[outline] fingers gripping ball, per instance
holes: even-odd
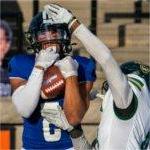
[[[54,66],[49,67],[45,72],[44,74],[43,81],[41,89],[41,97],[44,99],[49,99],[54,98],[59,95],[64,93],[65,89],[65,80],[60,71],[58,67],[53,65]]]

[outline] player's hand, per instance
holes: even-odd
[[[35,62],[35,66],[38,66],[44,68],[44,70],[51,66],[53,64],[54,64],[55,61],[59,58],[59,54],[52,50],[51,48],[47,48],[46,50],[41,50],[37,56]]]
[[[60,70],[65,79],[72,76],[78,76],[78,66],[79,66],[76,60],[73,60],[73,58],[69,56],[68,56],[63,59],[56,62],[55,64]]]
[[[45,5],[44,8],[44,12],[45,10],[47,14],[50,18],[48,19],[52,19],[54,22],[55,23],[64,23],[68,24],[68,26],[70,29],[72,25],[75,20],[77,20],[72,14],[71,12],[64,8],[59,5],[53,4],[49,4],[51,5]]]
[[[66,130],[70,132],[73,128],[73,126],[71,126],[68,122],[63,110],[62,109],[60,106],[55,106],[57,105],[54,106],[50,103],[42,106],[41,115],[42,116],[51,124],[53,124],[58,127],[64,130]]]

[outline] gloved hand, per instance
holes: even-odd
[[[71,76],[78,76],[78,66],[79,66],[76,60],[73,60],[72,57],[68,56],[63,59],[56,62],[55,64],[60,70],[65,79]]]
[[[66,130],[70,132],[73,128],[73,126],[71,126],[68,122],[63,110],[62,109],[59,105],[56,105],[52,103],[45,103],[42,107],[41,112],[41,116],[43,116],[49,123],[53,124],[58,127],[64,130]]]
[[[44,10],[43,12],[42,10],[42,15],[43,23],[48,23],[53,24],[54,23],[50,15],[51,14],[49,14]]]
[[[49,4],[51,5],[45,5],[44,7],[44,11],[46,11],[47,15],[48,15],[50,20],[51,20],[52,18],[53,22],[58,23],[64,23],[68,24],[69,28],[70,28],[73,23],[76,19],[72,14],[71,12],[64,8],[58,5],[54,4]]]
[[[35,66],[39,66],[44,68],[44,70],[51,66],[59,57],[59,54],[52,50],[51,48],[47,48],[46,50],[41,50],[37,56],[35,62]]]

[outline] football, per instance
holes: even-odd
[[[59,95],[62,94],[64,94],[65,88],[65,80],[58,67],[54,65],[52,66],[50,66],[44,73],[43,82],[41,88],[41,97],[44,99],[50,99],[54,98]]]

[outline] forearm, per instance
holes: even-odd
[[[114,100],[116,104],[119,108],[125,108],[130,105],[132,94],[131,89],[124,74],[121,72],[120,68],[115,60],[112,55],[110,51],[105,44],[88,30],[83,24],[79,25],[73,33],[83,44],[87,50],[101,65],[103,69],[110,87]]]
[[[44,71],[36,68],[34,68],[26,84],[17,88],[14,92],[12,96],[12,100],[16,107],[19,114],[20,113],[23,117],[28,118],[32,114],[36,107],[38,103],[40,95],[41,87],[42,82],[43,78]]]
[[[75,125],[76,125],[81,122],[82,119],[87,109],[86,105],[81,96],[79,91],[79,87],[78,80],[76,76],[72,76],[66,79],[65,99],[64,104],[64,111],[66,116],[69,123],[74,126]]]

